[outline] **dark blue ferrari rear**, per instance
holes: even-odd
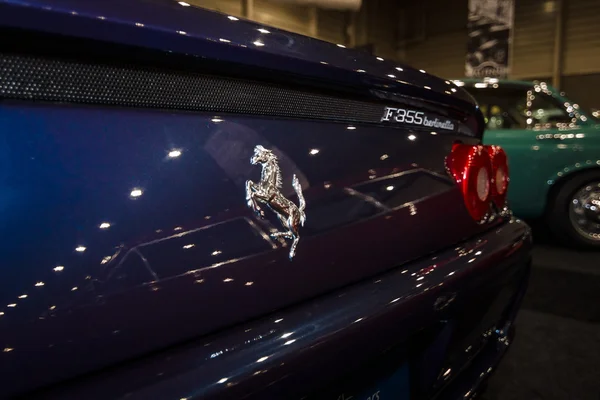
[[[493,370],[511,342],[515,316],[528,279],[531,241],[529,228],[502,206],[506,167],[495,162],[502,149],[481,147],[482,117],[471,97],[453,84],[416,70],[334,45],[167,0],[0,0],[0,377],[0,397],[36,399],[308,399],[357,400],[470,398]]]

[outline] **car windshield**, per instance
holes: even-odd
[[[526,127],[526,102],[527,98],[525,89],[509,87],[490,88],[464,87],[476,99],[485,118],[487,129],[501,129],[522,127]]]
[[[497,87],[481,86],[472,87],[465,87],[475,98],[478,102],[486,121],[487,129],[524,129],[530,124],[566,124],[575,122],[575,113],[567,110],[559,100],[547,94],[535,92],[528,106],[528,92],[532,89],[528,86],[514,86],[510,85]]]
[[[600,122],[600,110],[599,108],[591,107],[582,107],[576,103],[572,103],[574,107],[582,112],[587,116],[593,121],[596,122]],[[564,98],[569,98],[568,94],[564,92],[560,92],[560,95]]]

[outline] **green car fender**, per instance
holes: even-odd
[[[566,167],[562,170],[557,172],[548,178],[547,183],[548,189],[544,197],[546,201],[545,200],[544,209],[545,209],[547,205],[547,201],[551,192],[556,189],[560,189],[561,185],[577,174],[595,169],[600,172],[600,158],[595,160],[587,160],[570,165]]]
[[[548,177],[547,183],[549,188],[561,183],[562,182],[572,176],[576,173],[594,168],[600,168],[600,159],[592,160],[587,160],[583,161],[570,165]]]
[[[600,158],[582,158],[586,157],[600,157],[600,151],[596,152],[593,146],[586,146],[586,151],[579,156],[583,159],[560,157],[541,159],[529,161],[528,152],[524,147],[519,150],[509,147],[509,163],[511,180],[508,196],[510,206],[516,215],[527,218],[539,218],[544,214],[550,197],[554,195],[554,190],[559,189],[563,183],[576,175],[586,171],[596,169],[600,171]],[[530,163],[537,164],[529,171],[523,171]],[[511,157],[514,164],[510,163]],[[564,165],[561,161],[565,161]]]

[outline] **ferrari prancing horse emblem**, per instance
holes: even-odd
[[[299,200],[298,206],[284,196],[280,190],[282,187],[282,178],[276,155],[272,151],[267,149],[258,144],[254,149],[254,153],[250,160],[252,165],[260,164],[262,168],[261,178],[260,182],[256,183],[251,180],[246,181],[246,197],[248,206],[260,217],[264,217],[264,213],[258,203],[266,204],[270,209],[274,211],[286,231],[275,232],[270,235],[274,238],[282,237],[293,240],[290,250],[289,255],[290,260],[294,257],[299,240],[299,227],[304,225],[306,217],[305,212],[305,201],[299,181],[295,174],[293,175],[292,184]]]

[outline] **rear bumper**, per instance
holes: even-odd
[[[510,327],[525,287],[530,259],[531,237],[529,226],[514,219],[507,223],[449,250],[429,256],[374,278],[276,313],[267,318],[247,323],[199,340],[87,377],[36,393],[40,398],[85,399],[121,398],[134,399],[193,399],[271,398],[278,399],[293,399],[316,393],[364,365],[391,348],[400,349],[399,357],[409,361],[411,342],[422,336],[421,332],[443,325],[456,316],[462,317],[461,326],[469,325],[469,335],[476,337],[492,328]],[[498,361],[507,346],[496,338],[479,347],[476,355],[463,362],[452,356],[453,363],[459,363],[461,372],[444,383],[439,383],[439,375],[429,380],[411,376],[411,381],[430,382],[436,391],[424,392],[428,397],[435,392],[446,398],[455,392],[463,397],[470,387],[474,389],[485,376],[481,371],[491,369]],[[472,311],[469,304],[480,295],[477,288],[486,287],[486,293],[495,290],[494,281],[498,281],[498,295],[490,297],[490,306],[485,308],[485,318],[479,319],[479,311]],[[426,363],[436,374],[447,365],[449,351],[447,345]],[[422,351],[433,348],[433,343],[426,343]],[[515,287],[504,295],[502,287]],[[505,333],[493,333],[498,337],[506,337]]]
[[[505,318],[500,323],[498,328],[494,330],[484,345],[478,353],[464,368],[454,381],[451,382],[436,398],[436,400],[462,400],[476,398],[480,387],[491,376],[511,345],[516,331],[514,321],[522,303],[523,298],[527,290],[531,263],[530,261],[525,276],[528,278],[522,281],[512,303],[509,304]]]
[[[496,333],[494,338],[489,342],[479,354],[474,362],[465,370],[460,374],[458,379],[442,392],[435,400],[462,400],[475,398],[478,393],[478,390],[494,371],[497,366],[507,351],[514,336],[515,330],[511,325],[508,332],[502,334]]]

